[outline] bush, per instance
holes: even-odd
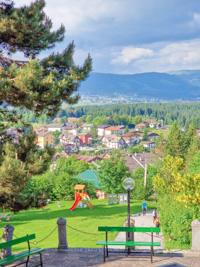
[[[186,208],[184,203],[178,202],[174,200],[172,196],[170,197],[169,195],[165,195],[163,198],[159,197],[159,205],[158,205],[161,221],[162,230],[165,237],[174,236],[173,240],[176,241],[181,244],[186,244],[190,245],[191,243],[191,230],[184,233],[180,235],[177,234],[179,234],[186,230],[190,228],[192,220],[198,216],[196,211],[194,209],[190,208]]]

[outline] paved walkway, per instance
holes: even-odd
[[[43,254],[43,259],[44,267],[80,267],[84,266],[107,267],[166,267],[200,267],[200,258],[199,254],[184,254],[180,253],[174,254],[156,254],[153,258],[153,262],[151,265],[150,258],[150,253],[137,253],[134,255],[125,256],[125,255],[111,254],[104,264],[103,259],[103,249],[69,249],[66,251],[46,250]],[[39,257],[40,256],[36,255],[31,258],[29,267],[39,264]],[[20,266],[25,266],[24,264]]]
[[[148,211],[144,217],[142,213],[138,213],[131,216],[131,219],[135,221],[135,226],[138,227],[154,227],[152,213],[153,212],[152,210]],[[148,242],[151,241],[151,234],[149,233],[134,233],[134,236],[135,240],[140,241]],[[161,232],[158,237],[154,233],[154,242],[161,242],[161,246],[160,247],[156,247],[155,246],[154,251],[162,251],[164,248],[163,240],[163,236]],[[117,241],[125,241],[126,239],[126,233],[122,232],[120,232],[115,239]],[[146,251],[144,250],[149,251],[149,248],[145,247],[136,247],[136,251],[141,250]],[[117,246],[112,246],[113,250]],[[125,247],[121,246],[120,248],[122,249]],[[118,245],[117,248],[119,248],[120,247]]]

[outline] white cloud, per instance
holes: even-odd
[[[194,13],[193,16],[193,23],[198,25],[199,27],[200,23],[200,13]]]
[[[118,53],[118,55],[110,62],[113,64],[119,63],[128,64],[133,61],[140,58],[151,57],[153,56],[153,51],[151,49],[145,48],[136,47],[128,46],[129,47],[124,47],[120,53]]]
[[[115,65],[115,71],[118,73],[125,73],[146,72],[150,72],[154,71],[163,72],[171,70],[190,69],[200,69],[200,39],[195,39],[197,40],[179,42],[167,44],[165,43],[155,43],[146,45],[146,48],[125,47],[124,49],[118,48],[118,52],[116,52],[117,48],[115,48],[115,52],[113,52],[114,58],[110,60],[110,64]]]

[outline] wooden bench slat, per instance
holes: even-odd
[[[103,231],[107,232],[105,231],[112,232],[147,232],[160,233],[160,228],[158,227],[116,227],[108,226],[104,227],[100,226],[99,228],[98,226],[98,231]]]
[[[30,234],[32,235],[28,235],[20,238],[5,242],[0,244],[0,249],[6,248],[20,243],[25,242],[30,240],[35,239],[35,234]]]
[[[28,256],[29,256],[39,253],[43,252],[46,249],[37,248],[36,248],[26,251],[21,252],[17,254],[15,254],[11,256],[7,257],[4,259],[0,260],[0,266],[19,260]]]
[[[129,246],[160,246],[160,242],[150,242],[134,241],[99,241],[95,244],[97,245],[101,245],[105,246],[110,245],[114,245]]]

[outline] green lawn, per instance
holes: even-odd
[[[127,205],[106,205],[108,200],[95,200],[91,203],[94,205],[94,209],[84,208],[79,207],[72,211],[68,211],[74,201],[61,201],[61,207],[57,207],[57,201],[47,205],[46,210],[33,209],[26,211],[21,211],[13,216],[13,221],[9,222],[9,223],[15,227],[14,233],[18,238],[28,234],[36,233],[36,241],[39,241],[47,236],[56,227],[58,218],[63,217],[67,219],[67,224],[77,229],[78,230],[90,233],[98,233],[98,226],[122,226],[127,216]],[[102,235],[97,236],[85,234],[71,229],[72,228],[67,228],[67,239],[69,247],[97,247],[95,243],[99,240],[104,240],[106,236]],[[48,238],[38,243],[36,246],[43,248],[57,248],[58,244],[58,230],[56,229]],[[131,203],[131,214],[133,214],[141,211],[141,207],[142,201],[132,202]],[[13,251],[20,251],[28,248],[25,244],[20,244],[13,248]],[[148,209],[156,208],[156,202],[147,202]],[[109,233],[109,239],[113,240],[117,233]],[[4,222],[0,222],[1,227],[5,226],[8,222]],[[34,245],[30,246],[34,248]]]

